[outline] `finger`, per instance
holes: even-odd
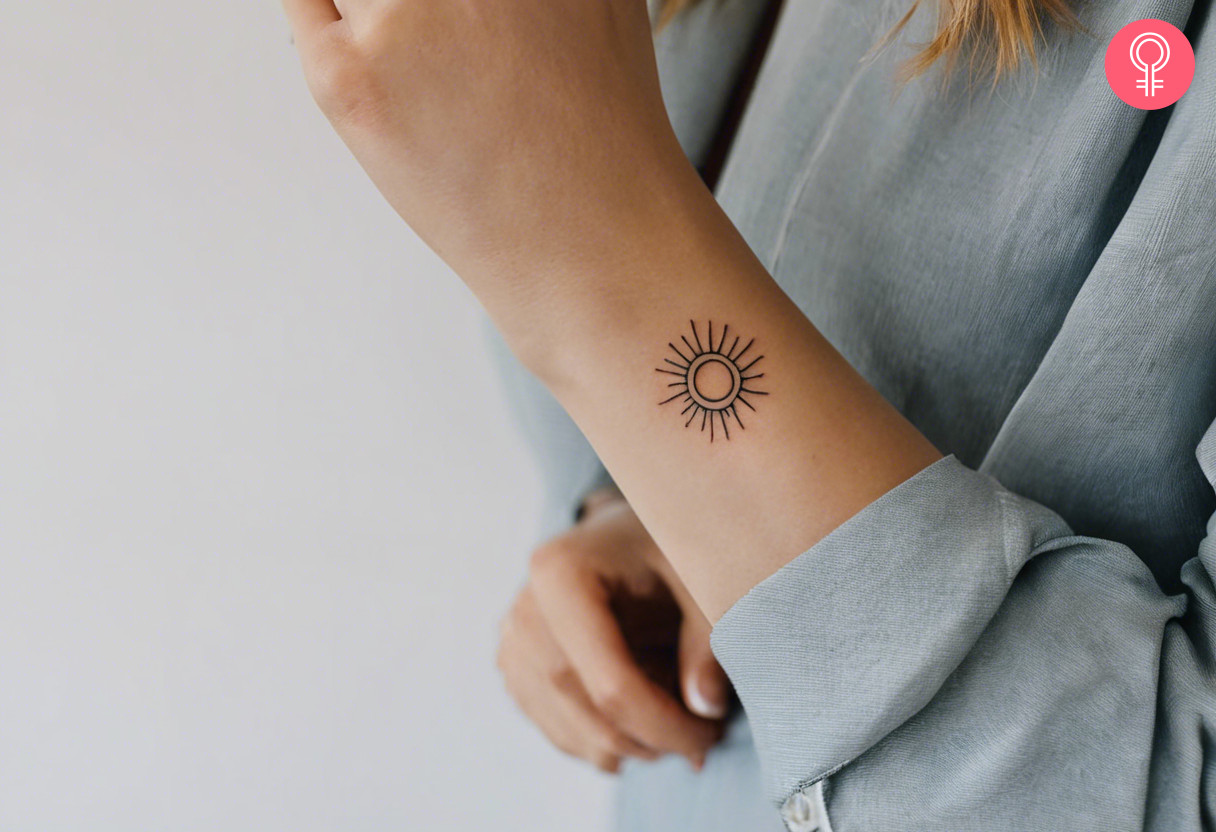
[[[614,770],[619,763],[620,754],[606,741],[601,741],[585,729],[580,730],[579,714],[556,688],[547,682],[544,676],[528,669],[507,676],[507,688],[525,715],[553,745],[566,754],[586,760],[604,770]]]
[[[615,771],[622,757],[630,756],[650,760],[658,758],[656,752],[639,744],[619,730],[597,712],[576,674],[569,666],[556,643],[545,629],[538,613],[534,617],[527,599],[522,595],[511,616],[512,624],[504,629],[504,640],[500,650],[499,661],[508,689],[524,712],[556,746],[566,752],[587,760],[607,771]]]
[[[647,677],[635,662],[609,606],[607,594],[595,575],[588,571],[565,565],[568,561],[555,559],[553,567],[534,572],[534,584],[537,602],[554,637],[573,666],[596,709],[621,730],[650,748],[682,754],[698,769],[707,751],[719,736],[719,726],[688,713],[680,703]]]
[[[721,719],[726,716],[730,694],[729,679],[713,655],[710,643],[711,624],[668,561],[663,559],[656,563],[683,616],[679,635],[678,658],[680,686],[686,706],[695,714],[710,719]]]
[[[282,0],[282,4],[295,37],[301,41],[313,39],[329,26],[342,18],[333,0]]]
[[[576,733],[591,740],[592,744],[611,751],[619,756],[632,756],[649,760],[657,759],[658,753],[623,733],[596,710],[592,701],[571,663],[554,637],[541,613],[534,593],[526,587],[521,593],[515,609],[517,625],[514,629],[511,646],[521,669],[553,689],[562,699],[560,710]]]
[[[571,729],[586,744],[593,756],[632,757],[647,760],[656,760],[660,753],[639,743],[615,726],[596,709],[587,691],[577,679],[577,674],[571,669],[568,675],[569,680],[551,686],[558,695],[557,708]]]
[[[580,731],[576,719],[569,706],[551,685],[547,684],[542,675],[524,672],[508,678],[508,689],[524,714],[554,746],[564,753],[587,761],[606,771],[613,771],[619,766],[619,756],[606,743],[598,747],[587,731]]]
[[[678,657],[680,684],[686,706],[695,714],[708,719],[721,719],[726,716],[729,698],[729,680],[713,654],[710,645],[711,626],[699,609],[685,610],[679,638]]]

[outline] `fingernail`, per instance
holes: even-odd
[[[703,689],[706,683],[703,679],[695,678],[687,687],[687,696],[689,709],[694,713],[706,719],[720,719],[726,716],[727,708],[725,701],[714,701],[714,698]]]

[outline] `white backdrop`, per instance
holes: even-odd
[[[608,783],[552,751],[511,707],[492,665],[497,621],[520,578],[539,501],[536,476],[508,421],[482,345],[476,302],[383,203],[309,100],[276,3],[41,0],[6,4],[0,35],[0,744],[0,828],[6,830],[593,830],[605,827]]]

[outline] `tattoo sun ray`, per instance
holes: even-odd
[[[748,350],[752,346],[754,342],[754,338],[748,342],[738,354],[731,356],[727,356],[732,360],[737,362]]]
[[[674,394],[659,402],[659,406],[679,400],[684,406],[679,415],[689,414],[684,428],[691,427],[699,413],[701,418],[700,432],[709,427],[709,442],[714,442],[719,433],[725,441],[731,438],[727,419],[734,418],[740,430],[746,428],[739,416],[739,403],[753,412],[757,411],[747,396],[768,396],[769,392],[752,388],[748,384],[765,377],[765,372],[745,373],[765,358],[762,353],[743,366],[739,360],[755,344],[755,338],[750,339],[740,350],[741,335],[736,334],[728,350],[729,324],[724,324],[716,337],[711,319],[706,321],[707,341],[702,343],[696,321],[689,319],[691,342],[685,333],[678,336],[688,353],[677,347],[674,339],[666,344],[679,361],[666,357],[660,362],[668,366],[655,367],[656,372],[677,376],[678,380],[667,384],[666,388],[675,388]]]
[[[766,356],[760,355],[755,359],[745,366],[738,368],[740,373],[744,372],[761,360]]]
[[[734,351],[739,342],[740,338],[739,336],[736,336],[729,351],[726,354],[728,358],[731,358]]]

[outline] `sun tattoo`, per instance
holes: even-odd
[[[662,360],[668,366],[655,368],[656,372],[679,377],[666,386],[675,390],[675,394],[658,403],[662,405],[675,402],[685,405],[680,415],[689,414],[684,428],[692,426],[699,416],[701,432],[708,428],[711,443],[715,436],[715,422],[720,423],[721,433],[729,441],[728,419],[733,419],[741,430],[745,427],[739,415],[738,404],[756,411],[746,396],[763,396],[769,393],[750,388],[748,383],[764,377],[764,373],[747,374],[765,356],[747,357],[747,363],[740,365],[756,340],[751,338],[740,350],[740,336],[735,336],[728,350],[729,325],[724,325],[716,346],[712,321],[708,322],[707,342],[702,346],[695,321],[689,320],[693,340],[682,334],[683,350],[670,341],[668,345],[680,361],[666,357]]]

